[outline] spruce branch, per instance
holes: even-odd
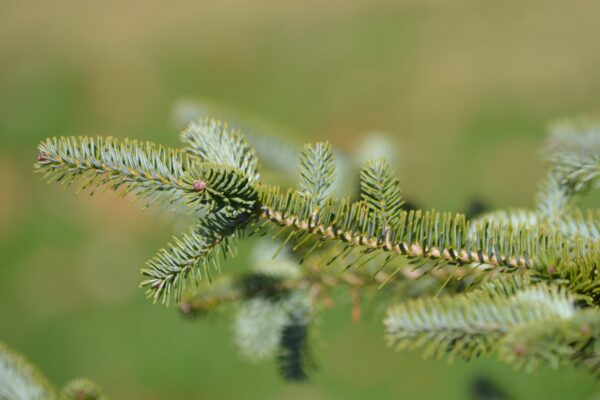
[[[593,189],[600,187],[600,131],[597,125],[563,123],[554,127],[545,148],[545,157],[552,168],[542,183],[537,198],[537,206],[535,210],[501,210],[483,215],[472,222],[474,229],[490,224],[502,228],[510,224],[527,228],[535,234],[541,229],[558,231],[568,240],[576,241],[582,239],[597,242],[600,238],[599,210],[587,210],[583,211],[576,207],[576,199]]]
[[[125,191],[135,191],[146,197],[153,195],[171,196],[171,200],[178,200],[175,192],[184,190],[183,177],[190,168],[189,158],[177,150],[170,149],[147,142],[141,142],[126,139],[78,137],[50,138],[40,144],[36,167],[50,181],[56,181],[68,186],[76,182],[81,183],[81,189],[93,188],[101,184],[105,184],[116,190],[124,186]]]
[[[478,293],[484,293],[491,296],[508,297],[514,296],[517,292],[530,286],[536,283],[531,278],[529,274],[523,273],[513,273],[499,276],[494,279],[483,281],[474,291],[475,295]]]
[[[552,168],[541,188],[538,198],[538,209],[542,215],[551,220],[557,219],[564,214],[569,212],[575,202],[575,197],[586,193],[593,189],[600,187],[600,130],[597,125],[586,123],[575,124],[562,122],[554,127],[545,148],[545,157],[550,163]]]
[[[558,121],[551,125],[548,138],[543,149],[544,153],[547,157],[563,152],[567,152],[571,153],[576,152],[580,153],[597,154],[600,150],[600,123],[584,119],[566,119]]]
[[[183,179],[184,183],[188,189],[184,194],[188,203],[194,206],[206,208],[210,212],[217,212],[224,208],[235,213],[249,212],[255,208],[257,196],[257,191],[250,178],[242,170],[232,167],[209,163],[201,163],[193,165],[188,174],[185,175]]]
[[[186,149],[191,153],[199,157],[202,161],[217,165],[233,167],[240,170],[249,178],[250,182],[254,182],[259,178],[258,169],[258,160],[253,150],[241,134],[237,131],[228,128],[226,123],[205,117],[196,122],[192,122],[181,135],[181,140],[190,146]]]
[[[589,309],[576,313],[572,318],[560,319],[549,319],[542,323],[531,323],[515,328],[500,343],[498,353],[500,359],[513,365],[517,368],[531,372],[542,366],[549,366],[555,369],[562,365],[573,364],[585,368],[596,375],[600,375],[600,313],[596,310]]]
[[[384,163],[376,162],[368,165],[363,174],[362,186],[366,201],[350,202],[329,197],[328,193],[334,174],[333,154],[329,145],[324,143],[306,146],[301,157],[302,190],[281,193],[279,188],[253,183],[256,163],[252,152],[240,136],[212,120],[205,119],[188,130],[186,138],[193,146],[189,149],[197,156],[189,157],[177,150],[125,140],[77,138],[51,139],[40,146],[39,169],[67,183],[83,178],[86,185],[109,183],[114,189],[122,185],[147,197],[156,192],[176,194],[194,207],[204,207],[210,212],[207,220],[199,223],[198,233],[188,235],[157,256],[143,273],[149,277],[142,286],[154,288],[153,299],[167,301],[169,292],[179,299],[186,278],[194,281],[200,277],[200,266],[212,261],[212,250],[234,231],[243,231],[249,221],[267,221],[289,230],[288,239],[301,241],[311,235],[321,241],[333,240],[368,251],[396,254],[441,263],[466,264],[475,263],[512,268],[530,267],[538,253],[558,257],[566,255],[575,248],[587,248],[590,244],[583,240],[568,240],[550,226],[539,227],[534,230],[508,223],[498,226],[486,222],[471,229],[462,215],[432,211],[398,212],[399,196],[398,187]],[[226,165],[211,163],[219,160]]]
[[[571,319],[575,314],[574,299],[565,290],[541,284],[519,290],[510,296],[484,291],[471,292],[453,297],[438,297],[414,300],[393,307],[389,310],[385,323],[389,343],[399,349],[425,348],[424,354],[429,357],[447,355],[450,359],[457,357],[468,359],[472,357],[490,353],[501,339],[514,328],[533,322],[540,323],[547,321]]]
[[[335,162],[332,149],[328,143],[320,142],[313,145],[306,145],[300,155],[300,171],[301,181],[300,183],[303,193],[309,201],[311,209],[316,209],[322,206],[325,200],[329,195],[335,176]]]
[[[227,125],[231,131],[241,132],[252,147],[263,164],[267,165],[274,172],[290,176],[296,173],[299,154],[298,147],[281,138],[289,137],[290,133],[283,128],[274,126],[270,123],[254,116],[243,113],[212,101],[204,100],[183,100],[176,103],[173,108],[175,123],[178,129],[188,128],[183,132],[190,131],[189,126],[197,121],[206,121],[215,118],[223,121],[227,121]]]
[[[0,342],[0,399],[5,400],[50,400],[58,398],[56,391],[42,374],[22,356]]]
[[[510,268],[529,267],[538,253],[567,254],[574,247],[587,247],[591,244],[584,239],[568,240],[559,232],[549,227],[543,227],[533,232],[525,227],[515,226],[511,224],[501,227],[486,223],[472,230],[462,214],[441,213],[436,211],[402,211],[393,226],[382,226],[379,212],[368,207],[362,202],[338,201],[330,200],[318,211],[313,210],[311,202],[292,190],[283,194],[275,187],[259,191],[259,202],[262,211],[261,216],[280,226],[290,228],[300,235],[305,234],[315,235],[323,240],[335,240],[372,251],[379,251],[423,259],[459,264],[477,263]]]
[[[537,196],[537,210],[539,215],[548,220],[556,220],[561,218],[565,212],[569,212],[574,206],[574,197],[575,193],[572,187],[563,184],[562,179],[555,173],[551,172],[540,185],[540,189]]]
[[[67,185],[80,183],[80,190],[90,189],[92,194],[97,186],[104,185],[116,191],[120,189],[123,195],[132,192],[149,203],[168,204],[184,203],[192,207],[207,206],[218,209],[230,204],[237,206],[248,206],[253,204],[255,194],[249,178],[240,170],[232,167],[208,163],[196,163],[179,150],[168,148],[151,143],[125,139],[121,140],[111,138],[68,137],[48,139],[40,144],[36,168],[50,182],[54,181]]]
[[[398,181],[384,160],[367,161],[360,174],[360,200],[332,196],[336,170],[334,152],[328,143],[307,144],[300,153],[300,188],[286,190],[259,181],[258,160],[251,146],[238,131],[207,117],[193,123],[182,134],[185,150],[171,149],[145,142],[97,138],[54,138],[40,144],[37,167],[49,179],[68,185],[77,182],[84,189],[103,185],[125,194],[132,192],[149,203],[187,205],[196,219],[193,229],[162,249],[142,271],[147,296],[156,302],[180,301],[185,292],[181,310],[186,314],[200,314],[222,305],[233,304],[238,310],[235,326],[236,341],[243,353],[254,358],[277,357],[283,376],[289,379],[302,380],[311,361],[306,352],[310,321],[318,299],[325,303],[330,289],[345,287],[351,294],[353,311],[360,310],[361,290],[385,286],[400,298],[419,296],[435,287],[436,297],[414,299],[389,308],[385,322],[389,341],[398,348],[424,347],[426,355],[468,358],[497,351],[501,359],[529,369],[544,363],[555,365],[566,362],[580,364],[597,373],[600,360],[598,306],[600,302],[600,211],[577,209],[575,199],[600,185],[600,130],[554,134],[546,150],[551,166],[535,210],[500,210],[469,221],[461,214],[403,209]],[[264,262],[265,269],[201,283],[227,254],[233,254],[236,240],[252,233],[268,234],[278,246],[273,255],[285,254],[283,262]],[[287,249],[296,251],[297,258],[287,257]],[[446,296],[453,290],[459,295]]]
[[[172,297],[178,302],[187,285],[197,285],[203,274],[209,276],[212,265],[218,272],[220,259],[233,251],[233,242],[248,218],[247,214],[239,214],[231,216],[224,212],[217,212],[199,220],[198,224],[186,234],[179,239],[177,238],[165,248],[161,249],[155,257],[148,262],[148,267],[142,270],[142,274],[148,278],[141,283],[141,287],[146,287],[148,298],[168,304]]]
[[[172,113],[175,125],[178,129],[184,129],[199,120],[209,120],[215,117],[226,122],[231,131],[243,132],[245,138],[255,151],[263,164],[267,167],[266,174],[269,178],[275,178],[276,182],[288,184],[295,181],[297,176],[297,162],[300,152],[298,142],[292,139],[296,134],[281,126],[275,126],[271,123],[253,115],[239,111],[213,101],[203,99],[199,100],[183,99],[174,104]],[[396,168],[398,164],[399,156],[395,151],[397,147],[390,133],[375,131],[367,132],[356,145],[355,151],[347,153],[339,151],[334,151],[336,168],[336,179],[332,186],[336,193],[346,196],[354,196],[358,194],[354,186],[356,179],[361,167],[369,160],[379,158],[384,158]]]
[[[101,400],[105,399],[101,391],[96,384],[89,380],[85,379],[79,379],[69,382],[62,390],[58,391],[39,370],[21,355],[10,349],[4,344],[0,343],[0,400]]]
[[[401,208],[404,203],[400,193],[399,182],[394,176],[387,162],[382,159],[376,159],[366,163],[360,173],[361,195],[364,202],[368,204],[374,209],[378,211],[382,219],[381,225],[386,226],[389,222],[393,223],[398,218]]]
[[[600,305],[600,247],[597,241],[592,247],[575,249],[567,255],[561,255],[561,256],[546,254],[541,255],[538,261],[531,269],[531,278],[537,281],[552,282],[567,288],[571,292],[580,296],[580,300],[591,305]]]
[[[600,185],[600,154],[589,154],[567,153],[561,153],[550,159],[555,167],[555,172],[561,179],[563,185],[571,187],[574,193],[586,192],[592,189],[597,189]]]

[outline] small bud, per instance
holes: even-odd
[[[193,184],[193,189],[198,192],[200,192],[206,189],[207,185],[206,182],[202,181],[195,181]]]
[[[555,274],[557,270],[556,271],[556,266],[552,265],[551,265],[549,266],[548,267],[548,273],[553,274]]]
[[[513,353],[517,356],[522,356],[525,352],[526,349],[524,345],[520,343],[518,344],[516,344],[513,348]]]
[[[181,303],[180,305],[180,309],[183,315],[189,315],[192,311],[192,305],[189,303]]]
[[[44,162],[48,160],[49,155],[47,152],[43,151],[42,151],[38,153],[37,157],[37,161],[40,162]]]
[[[580,332],[582,336],[589,336],[591,333],[591,327],[587,324],[583,324],[580,328]]]

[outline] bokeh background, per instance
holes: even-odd
[[[184,321],[175,310],[149,303],[137,285],[142,264],[177,231],[168,212],[142,211],[128,200],[104,195],[90,199],[45,183],[32,172],[37,143],[46,136],[72,134],[128,136],[177,146],[177,133],[170,114],[174,103],[183,98],[212,99],[289,128],[299,142],[326,138],[342,149],[350,149],[367,131],[390,131],[398,145],[404,192],[420,206],[459,211],[475,196],[494,207],[531,206],[538,181],[545,171],[538,152],[549,123],[562,117],[597,116],[600,111],[600,3],[593,1],[470,1],[462,0],[348,1],[344,0],[287,2],[225,0],[213,1],[44,1],[0,0],[0,339],[29,357],[58,385],[75,376],[87,376],[98,382],[113,399],[229,398],[258,399],[468,398],[474,378],[488,377],[518,399],[590,398],[600,389],[590,376],[574,369],[544,370],[534,375],[521,375],[490,359],[466,362],[423,361],[418,353],[396,353],[386,348],[379,319],[367,319],[353,326],[347,304],[322,315],[315,351],[320,370],[304,385],[287,385],[278,378],[273,362],[255,365],[243,362],[235,351],[226,317],[199,322]],[[244,257],[233,261],[243,268]]]

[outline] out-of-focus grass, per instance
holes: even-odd
[[[217,319],[194,324],[180,319],[175,310],[149,304],[137,287],[139,266],[174,233],[169,213],[144,213],[117,197],[90,199],[43,183],[31,171],[37,142],[47,136],[69,134],[105,134],[135,137],[176,145],[176,135],[169,122],[171,104],[182,97],[210,98],[252,112],[302,132],[302,140],[326,138],[342,148],[350,148],[363,132],[375,129],[393,132],[401,146],[404,191],[422,206],[459,210],[472,195],[480,196],[495,206],[530,205],[543,168],[536,156],[548,122],[564,116],[597,115],[600,110],[600,31],[597,20],[600,4],[589,1],[507,1],[494,3],[470,1],[306,1],[301,3],[254,1],[161,2],[157,1],[39,2],[4,0],[0,8],[0,339],[26,354],[58,384],[78,374],[94,378],[114,399],[224,398],[465,398],[473,375],[489,376],[519,398],[588,398],[598,389],[590,376],[570,368],[526,377],[488,359],[446,367],[445,362],[422,361],[418,354],[392,352],[385,348],[378,319],[351,326],[346,306],[322,316],[317,348],[320,369],[309,384],[298,386],[281,383],[272,364],[253,366],[239,360],[230,341],[228,321]],[[228,267],[244,267],[243,255]]]

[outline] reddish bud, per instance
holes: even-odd
[[[591,333],[591,327],[587,324],[585,324],[580,327],[580,333],[584,336],[589,336]]]
[[[548,272],[551,274],[555,274],[556,272],[557,271],[555,266],[554,265],[550,265],[549,267],[548,265]]]
[[[180,309],[183,314],[185,315],[189,315],[192,311],[192,305],[188,303],[181,303],[180,305]]]
[[[200,192],[206,189],[207,185],[206,182],[202,181],[195,181],[193,184],[193,189],[198,192]]]
[[[517,356],[521,356],[524,354],[526,349],[524,345],[520,343],[521,344],[516,344],[513,348],[513,353]]]
[[[39,162],[43,162],[48,160],[49,154],[47,152],[43,151],[40,151],[37,156],[37,161]]]

